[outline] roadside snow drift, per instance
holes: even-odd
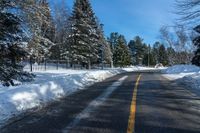
[[[190,73],[199,72],[200,71],[200,67],[199,67],[192,65],[177,65],[170,67],[163,71],[168,74],[173,74],[186,73]]]
[[[192,87],[193,88],[198,89],[196,90],[200,91],[200,72],[197,73],[183,77],[182,79],[184,83]]]
[[[65,70],[63,71],[53,71],[39,72],[35,73],[37,76],[34,82],[21,85],[12,87],[6,87],[0,86],[0,124],[6,120],[27,110],[30,109],[44,105],[44,104],[56,99],[72,93],[79,89],[81,89],[88,85],[90,85],[95,82],[101,81],[111,76],[115,75],[119,73],[124,72],[123,70],[119,70],[85,71]]]
[[[186,85],[194,89],[200,90],[200,67],[199,67],[192,65],[178,65],[170,67],[165,70],[161,71],[163,72],[165,77],[171,80],[177,80],[177,81]]]
[[[38,72],[35,72],[36,76],[36,78],[34,82],[23,84],[18,86],[8,87],[4,87],[0,85],[0,126],[5,123],[5,121],[12,117],[20,114],[28,110],[28,109],[32,109],[36,107],[41,107],[49,102],[50,102],[54,100],[71,94],[79,89],[83,89],[85,87],[93,84],[93,83],[101,81],[107,78],[115,75],[120,73],[133,71],[138,70],[142,70],[143,68],[136,67],[132,67],[130,68],[119,69],[97,70],[93,70],[89,71],[85,70],[58,70],[60,71],[55,70]]]

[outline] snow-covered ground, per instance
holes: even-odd
[[[178,65],[170,67],[165,70],[163,70],[163,75],[167,78],[171,80],[177,80],[179,82],[189,86],[190,87],[197,90],[200,90],[200,67],[199,67],[192,65]]]
[[[4,87],[0,85],[0,126],[7,120],[12,117],[20,114],[30,109],[41,107],[48,103],[52,101],[71,94],[76,91],[80,89],[84,89],[84,87],[91,85],[96,82],[98,82],[115,75],[120,73],[133,71],[150,69],[151,68],[139,67],[132,67],[128,68],[125,68],[121,69],[121,68],[102,70],[93,70],[89,71],[85,70],[57,70],[45,71],[41,71],[33,72],[37,75],[35,81],[29,83],[25,83],[21,85],[17,86],[9,87]]]

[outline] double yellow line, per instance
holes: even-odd
[[[134,133],[135,127],[135,121],[136,107],[137,93],[139,82],[141,78],[142,75],[140,74],[137,79],[134,89],[132,100],[130,109],[130,113],[128,123],[127,133]]]

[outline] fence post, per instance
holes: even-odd
[[[44,59],[45,66],[45,70],[46,72],[46,67],[47,67],[46,63],[46,59]]]
[[[33,71],[32,62],[32,57],[30,55],[30,71],[32,72]]]
[[[57,71],[58,69],[59,61],[57,59]]]

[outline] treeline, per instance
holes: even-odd
[[[46,12],[42,15],[46,18],[41,18],[41,22],[42,21],[46,20],[40,31],[43,31],[39,38],[31,38],[31,42],[28,43],[28,50],[30,54],[30,61],[33,62],[33,60],[38,62],[43,62],[47,60],[65,60],[73,69],[77,66],[84,68],[91,69],[92,65],[107,64],[111,64],[111,58],[112,54],[108,43],[105,38],[103,28],[103,24],[100,23],[97,17],[93,11],[89,0],[75,0],[72,12],[70,12],[64,0],[60,3],[56,4],[53,9],[50,9],[49,3],[45,0],[40,0],[40,2],[44,7],[41,13]]]
[[[128,43],[127,42],[124,37],[125,36],[118,34],[120,33],[111,33],[109,38],[108,39],[109,44],[110,44],[113,55],[114,66],[122,67],[130,65],[135,65],[152,66],[154,67],[155,65],[160,63],[165,66],[173,65],[178,64],[187,64],[192,60],[187,60],[188,57],[192,57],[193,54],[191,52],[180,50],[175,50],[174,48],[170,47],[166,47],[166,43],[165,45],[159,42],[155,42],[154,44],[146,44],[142,38],[138,36],[137,36],[132,40]],[[173,55],[173,57],[170,56]]]

